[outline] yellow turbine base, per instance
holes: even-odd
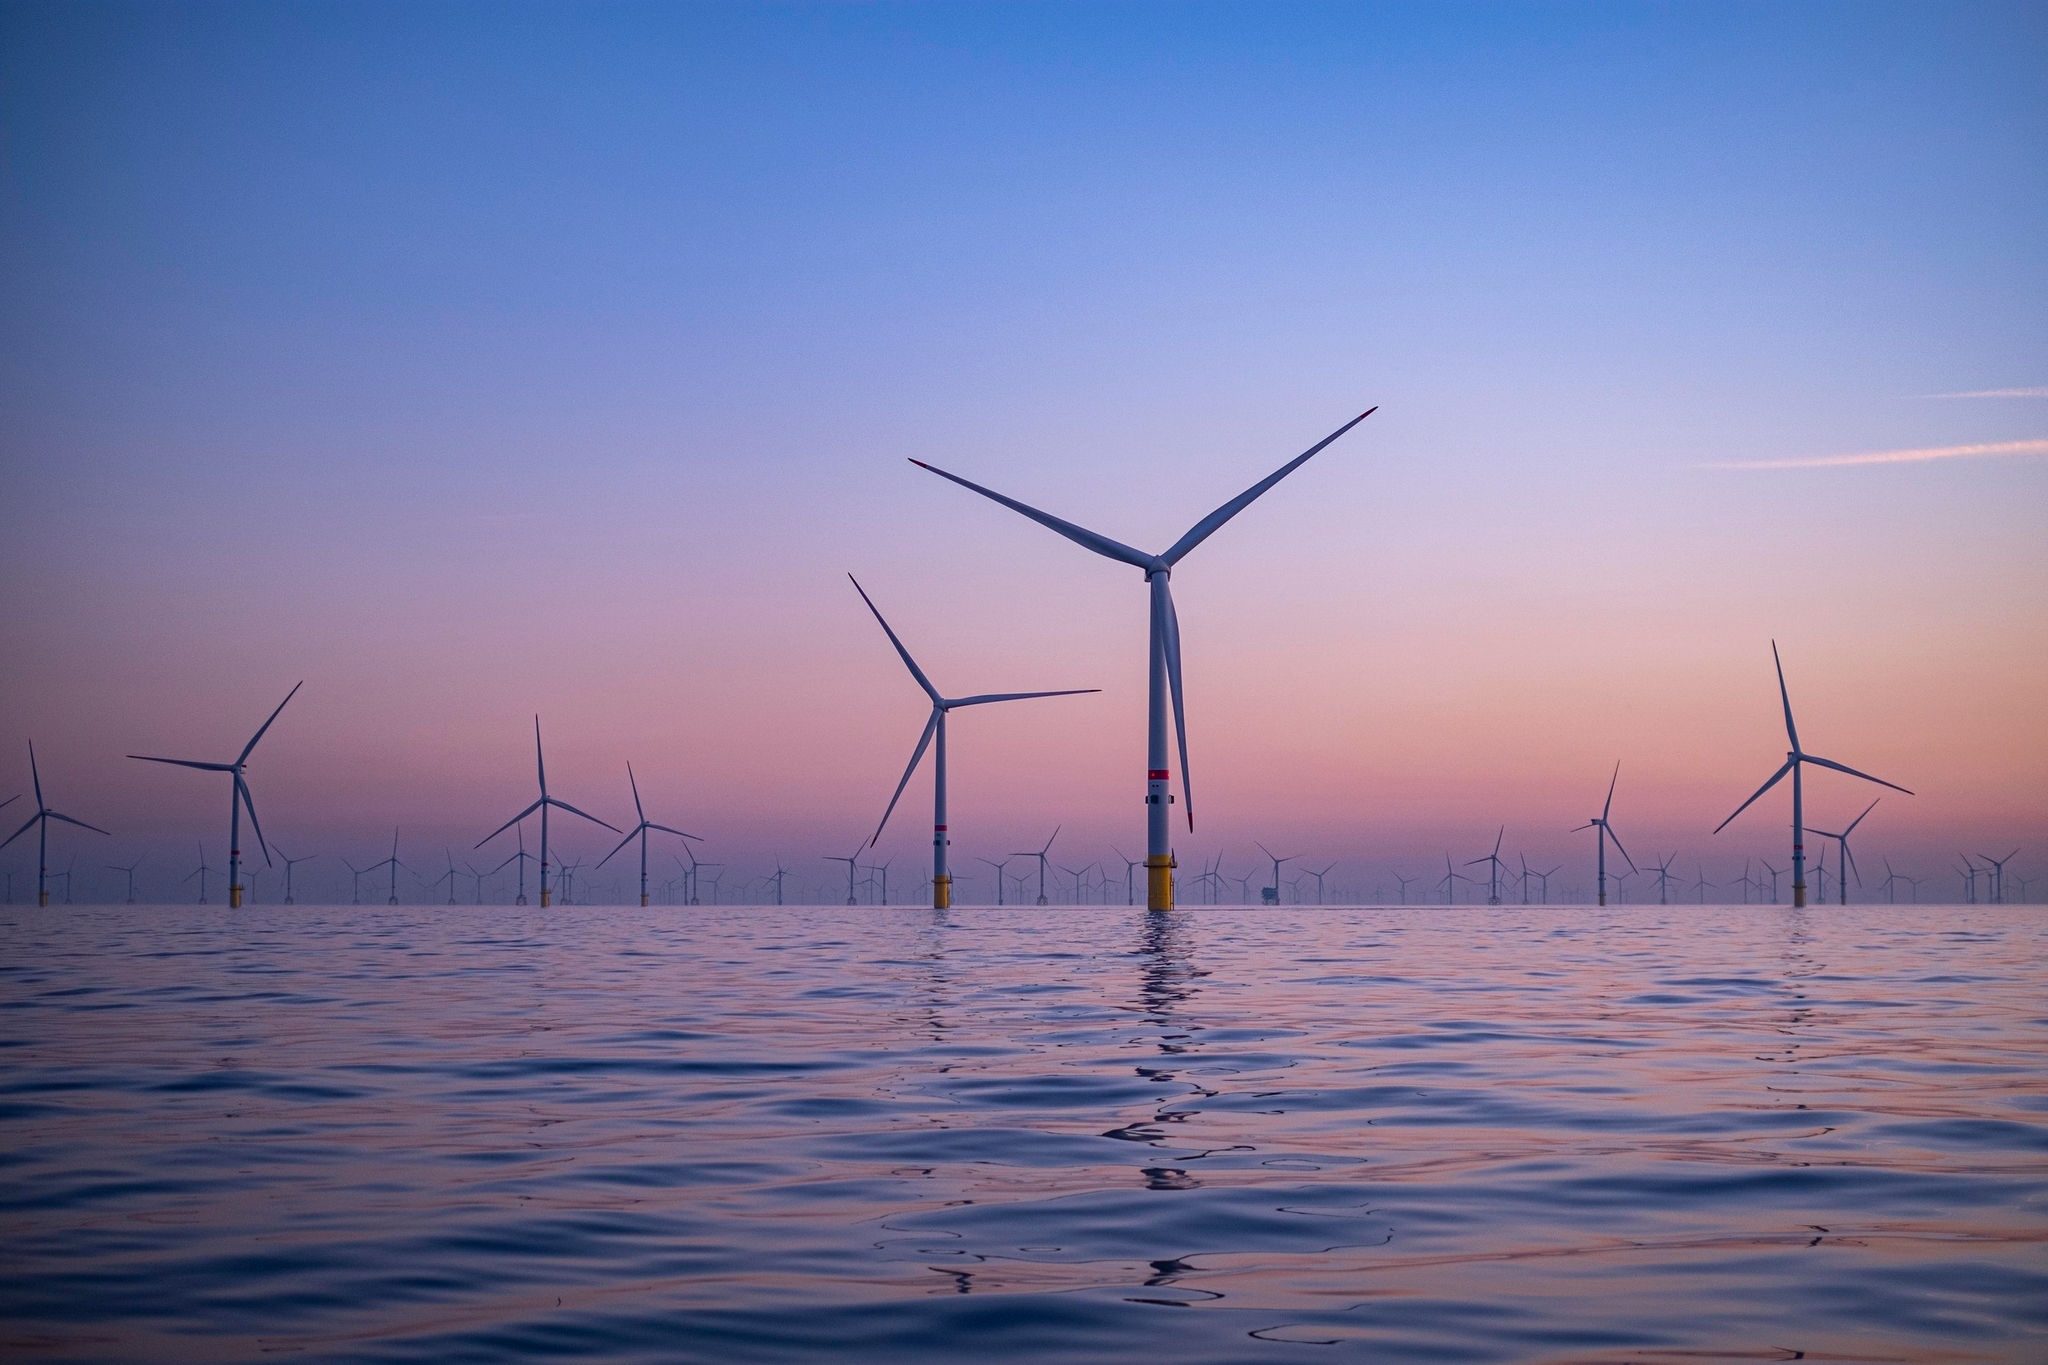
[[[1148,855],[1146,862],[1147,870],[1148,910],[1159,911],[1174,909],[1172,870],[1178,865],[1171,855]]]
[[[1803,882],[1794,882],[1792,889],[1793,899],[1792,903],[1795,908],[1804,908],[1807,904],[1807,888]]]
[[[640,898],[640,903],[642,907],[647,907],[650,903],[650,897],[645,893],[643,893]]]
[[[551,905],[551,895],[550,891],[546,889],[542,889],[540,893],[540,904],[543,909]]]
[[[952,879],[949,874],[933,878],[933,909],[950,909],[950,896]]]
[[[231,885],[229,889],[229,908],[241,908],[242,902],[243,888],[238,885]]]
[[[47,907],[49,903],[49,896],[47,891],[40,891],[38,899],[38,905],[42,907]]]

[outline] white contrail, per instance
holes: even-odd
[[[1930,398],[1947,399],[2022,398],[2048,398],[2048,386],[2036,386],[1968,391],[1925,395]]]
[[[1860,453],[1747,462],[1719,462],[1703,464],[1696,468],[1734,470],[1773,470],[1918,463],[1951,459],[2048,454],[2048,439],[2029,439],[2016,441]]]

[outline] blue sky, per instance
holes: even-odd
[[[416,794],[421,820],[486,798],[510,717],[548,707],[608,774],[629,731],[791,841],[851,823],[894,781],[900,689],[836,575],[852,567],[954,656],[933,669],[1116,690],[1099,723],[1104,770],[1079,759],[1059,797],[1111,828],[1130,819],[1138,594],[910,471],[904,455],[945,464],[1139,542],[1169,540],[1204,511],[1371,402],[1383,411],[1188,574],[1198,748],[1253,818],[1328,829],[1396,818],[1353,792],[1404,789],[1402,840],[1491,819],[1505,777],[1536,821],[1549,773],[1612,761],[1603,723],[1635,716],[1674,831],[1772,750],[1745,688],[1770,635],[1795,638],[1890,758],[1978,796],[1927,818],[1939,835],[2000,809],[2023,835],[2045,823],[2043,461],[2038,453],[1824,470],[1700,470],[1699,465],[2048,440],[2048,398],[1930,396],[2048,386],[2048,14],[2037,6],[1741,5],[8,5],[0,9],[0,402],[6,406],[6,725],[48,740],[133,828],[183,830],[175,788],[134,792],[113,756],[133,738],[258,710],[304,672],[349,699],[299,762],[332,778],[299,799],[304,822],[365,829]],[[1441,725],[1459,781],[1440,791],[1402,737]],[[991,820],[1032,823],[1052,785],[986,793]],[[994,764],[1047,741],[1023,719]],[[1946,686],[1969,723],[1926,718]]]

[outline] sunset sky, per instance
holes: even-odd
[[[974,710],[952,726],[955,861],[1060,838],[1075,863],[1143,850],[1143,579],[912,465],[913,456],[1151,550],[1369,405],[1380,411],[1282,483],[1178,569],[1197,824],[1182,864],[1267,844],[1344,861],[1352,885],[1505,845],[1589,875],[1585,820],[1621,761],[1615,824],[1639,861],[1677,849],[1714,877],[1785,850],[1787,803],[1775,793],[1718,838],[1708,834],[1784,757],[1769,642],[1779,641],[1807,747],[1915,789],[1878,807],[1857,852],[1935,872],[1958,854],[2048,847],[2048,11],[2037,5],[7,5],[0,7],[0,607],[0,799],[27,788],[33,737],[51,805],[116,833],[52,837],[83,868],[144,853],[167,895],[198,837],[224,862],[226,784],[122,754],[228,759],[295,681],[306,681],[251,768],[264,828],[280,846],[372,859],[398,823],[419,866],[457,854],[532,798],[531,715],[542,715],[557,794],[626,825],[630,759],[655,817],[707,836],[705,858],[783,859],[814,881],[872,830],[924,721],[925,703],[844,577],[854,571],[942,690],[1102,687],[1102,694]],[[929,778],[917,779],[881,844],[909,888],[928,849]],[[1829,774],[1809,784],[1810,820],[1833,829],[1879,791]],[[32,838],[0,857],[33,875]]]

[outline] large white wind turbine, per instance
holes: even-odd
[[[551,894],[548,882],[549,825],[548,812],[550,808],[557,808],[619,833],[624,833],[608,823],[550,795],[547,790],[539,721],[537,714],[534,721],[539,795],[536,801],[506,822],[475,846],[479,848],[536,811],[540,814],[539,878],[541,905],[544,909],[551,904]]]
[[[1911,795],[1910,790],[1830,760],[1806,753],[1800,747],[1777,647],[1773,639],[1772,648],[1790,750],[1781,768],[1713,831],[1717,834],[1789,773],[1792,778],[1792,890],[1794,907],[1806,906],[1802,768],[1808,763],[1834,770]]]
[[[242,811],[246,809],[267,866],[271,865],[268,848],[264,840],[244,771],[250,755],[267,730],[303,684],[297,683],[251,738],[234,761],[226,763],[174,759],[130,754],[129,758],[187,767],[205,771],[226,772],[232,775],[229,871],[229,908],[239,908],[242,903],[243,888],[240,883],[241,853],[239,846],[239,822]]]
[[[702,840],[698,836],[650,821],[646,817],[637,789],[637,781],[629,761],[628,768],[638,823],[632,831],[626,833],[620,844],[602,858],[596,867],[600,868],[614,855],[629,844],[637,834],[640,839],[640,904],[644,907],[649,905],[647,857],[647,836],[650,831],[671,833],[687,840]]]
[[[1632,873],[1639,871],[1610,826],[1609,818],[1619,767],[1618,761],[1609,784],[1610,788],[1600,816],[1590,818],[1586,824],[1575,828],[1572,832],[1580,832],[1587,828],[1598,829],[1597,886],[1598,904],[1604,906],[1607,902],[1607,881],[1605,851],[1606,842],[1611,839],[1622,854]]]
[[[1191,783],[1188,772],[1179,633],[1169,582],[1171,571],[1193,549],[1288,474],[1371,414],[1376,408],[1362,413],[1261,481],[1206,516],[1162,554],[1148,554],[1034,508],[919,460],[911,462],[1014,510],[1094,552],[1142,570],[1148,583],[1150,598],[1146,805],[1147,827],[1148,909],[1173,909],[1172,857],[1168,805],[1171,801],[1167,735],[1167,711],[1169,694],[1181,765],[1183,810],[1192,832]]]
[[[38,906],[49,905],[47,858],[47,839],[48,821],[55,820],[106,835],[110,832],[51,809],[45,805],[32,740],[29,747],[37,812],[4,841],[0,841],[0,849],[5,847],[33,827],[39,828],[38,851]]]
[[[946,718],[952,709],[991,703],[1100,692],[1094,688],[1002,694],[981,694],[954,699],[942,696],[910,654],[856,579],[848,576],[913,677],[932,702],[929,720],[869,845],[873,848],[922,757],[936,738],[935,756],[932,891],[934,909],[950,907],[951,878],[948,867],[947,756]]]

